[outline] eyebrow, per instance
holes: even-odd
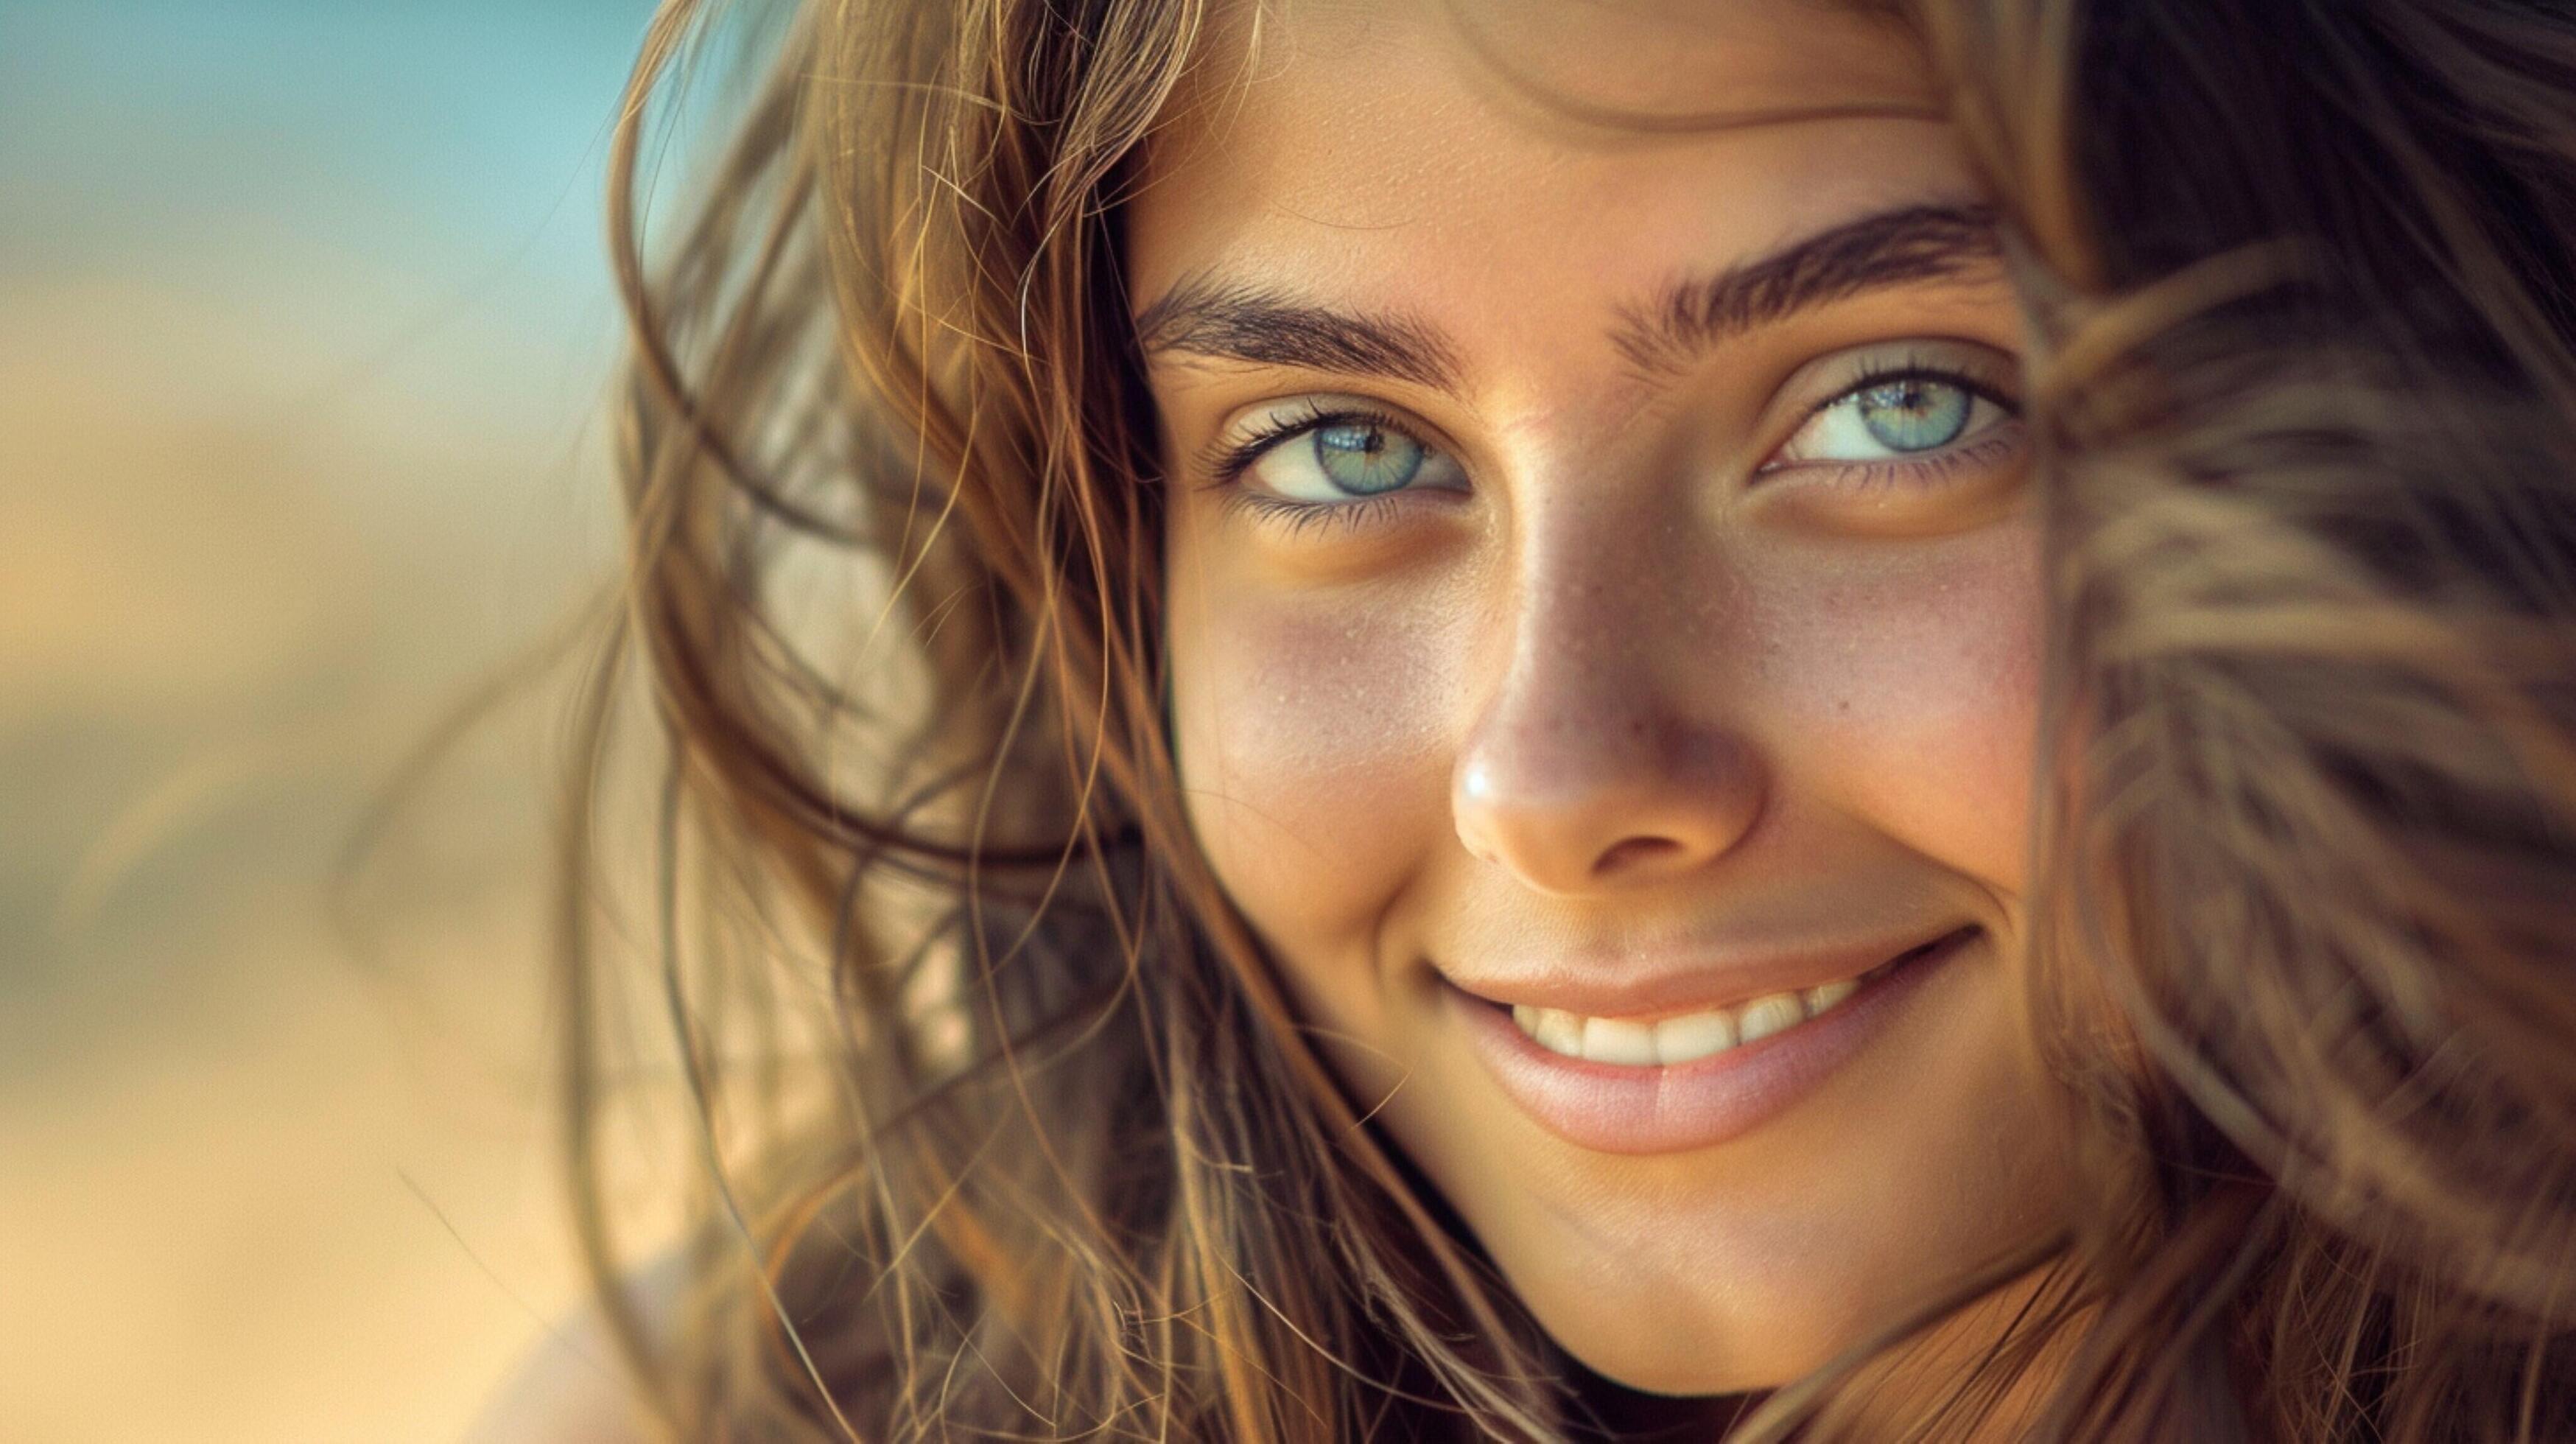
[[[1864,291],[1943,278],[2001,256],[1997,211],[1988,205],[1906,206],[1857,218],[1705,277],[1676,281],[1645,304],[1622,309],[1611,341],[1630,363],[1648,378],[1669,374],[1720,341]],[[1135,333],[1146,353],[1181,352],[1214,358],[1395,379],[1455,393],[1462,370],[1455,350],[1435,327],[1401,313],[1340,312],[1264,286],[1197,278],[1181,281],[1134,318]]]
[[[1703,277],[1674,282],[1647,304],[1624,309],[1612,341],[1638,371],[1649,378],[1670,374],[1722,341],[1866,291],[1944,279],[2002,258],[1998,211],[1984,204],[1911,205],[1867,215],[1799,240],[1766,255]]]
[[[1455,392],[1461,371],[1453,349],[1432,327],[1404,315],[1339,312],[1250,284],[1218,284],[1203,279],[1180,282],[1135,318],[1136,335],[1145,352],[1174,351],[1225,359],[1391,378]]]

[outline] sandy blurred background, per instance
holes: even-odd
[[[355,935],[334,927],[328,880],[352,829],[438,715],[563,620],[605,573],[615,537],[597,408],[616,347],[597,224],[605,133],[649,0],[0,0],[0,1441],[449,1439],[574,1296],[554,1182],[545,1074],[540,844],[561,710],[545,688],[492,716],[440,765],[386,834],[355,895]]]

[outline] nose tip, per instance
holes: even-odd
[[[1507,718],[1482,730],[1455,773],[1452,802],[1458,836],[1472,856],[1507,869],[1533,889],[1561,895],[1628,887],[1687,874],[1731,850],[1751,828],[1763,805],[1764,787],[1752,752],[1737,739],[1702,732],[1684,736],[1642,726],[1514,733]]]

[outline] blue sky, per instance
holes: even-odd
[[[301,254],[358,251],[441,267],[525,255],[524,264],[563,279],[592,270],[600,141],[649,6],[644,0],[449,0],[445,3],[249,0],[12,0],[0,10],[0,270],[111,265],[166,267],[215,282],[229,268],[271,269]]]
[[[515,448],[529,471],[551,464],[592,424],[620,333],[604,262],[600,197],[608,130],[652,3],[630,0],[0,0],[0,324],[66,358],[81,351],[98,387],[123,384],[130,405],[261,429],[403,437],[410,456]],[[463,518],[480,503],[459,464],[444,497],[429,463],[397,481],[395,468],[350,466],[330,483],[359,506],[401,505]]]

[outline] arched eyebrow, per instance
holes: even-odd
[[[1722,341],[1869,290],[1945,279],[2002,257],[1996,210],[1983,204],[1905,206],[1862,216],[1706,277],[1677,281],[1644,304],[1624,309],[1611,340],[1642,376],[1666,377]]]
[[[1937,280],[2001,256],[1996,212],[1986,205],[1917,205],[1866,214],[1707,276],[1676,281],[1642,305],[1624,308],[1610,336],[1621,353],[1644,377],[1666,376],[1725,339],[1871,289]],[[1405,314],[1343,312],[1258,285],[1199,277],[1179,282],[1135,317],[1136,335],[1145,354],[1174,353],[1399,380],[1455,394],[1462,371],[1455,348],[1437,328]]]
[[[1197,278],[1180,282],[1135,318],[1136,333],[1144,353],[1179,352],[1224,359],[1395,379],[1449,392],[1458,391],[1460,370],[1454,349],[1433,327],[1402,315],[1339,312],[1260,287]]]

